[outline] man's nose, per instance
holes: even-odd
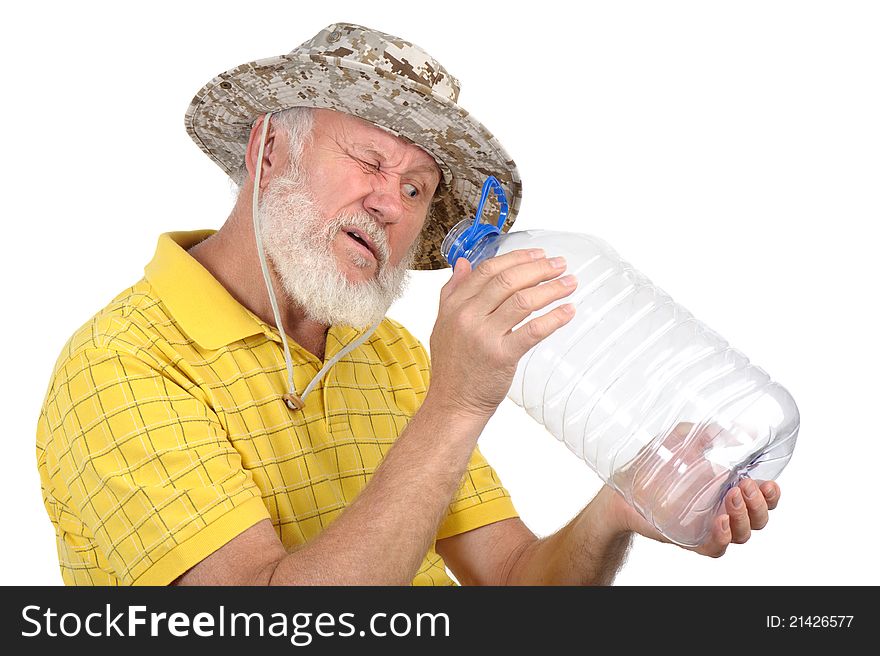
[[[371,190],[364,200],[364,207],[366,211],[384,223],[397,223],[403,217],[404,209],[400,193],[400,179],[396,176],[387,174],[383,176],[377,175],[373,177]]]

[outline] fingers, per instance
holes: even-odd
[[[739,544],[745,543],[751,536],[751,524],[748,510],[742,493],[739,487],[735,486],[726,494],[725,505],[729,518],[731,537],[731,542]]]
[[[769,511],[777,507],[781,493],[779,485],[772,481],[765,481],[758,484],[763,494]]]
[[[467,298],[475,295],[501,272],[516,266],[535,262],[539,260],[546,260],[543,249],[519,249],[488,259],[478,264],[459,286],[461,294]],[[465,258],[460,258],[456,261],[457,265],[460,260]],[[495,307],[488,309],[487,313],[493,309]]]
[[[759,530],[765,527],[769,519],[768,505],[763,495],[756,482],[748,477],[739,482],[738,486],[743,494],[749,517],[752,530]]]
[[[507,309],[518,310],[525,307],[531,299],[527,292],[531,292],[539,284],[557,277],[566,270],[564,258],[543,258],[518,264],[500,270],[487,280],[483,286],[475,290],[474,306],[477,310],[488,315],[496,311],[508,300],[516,298],[512,306],[508,304]],[[477,267],[477,271],[490,261],[486,260]],[[520,320],[529,314],[525,313]],[[496,268],[491,266],[490,271]],[[510,324],[515,325],[518,321]]]
[[[558,306],[551,311],[532,320],[516,330],[507,338],[509,343],[519,358],[534,346],[571,320],[575,314],[575,308],[571,303]]]
[[[768,511],[775,508],[781,493],[778,485],[772,481],[756,481],[746,478],[726,493],[724,504],[725,514],[718,515],[715,519],[709,539],[695,550],[699,553],[713,557],[723,556],[730,543],[744,544],[751,536],[751,531],[763,528],[768,522]]]
[[[728,492],[725,499],[725,508],[729,517],[731,537],[731,543],[742,544],[749,540],[752,530],[760,530],[767,525],[769,518],[769,505],[763,493],[764,488],[771,491],[771,498],[778,499],[778,486],[772,482],[765,482],[761,488],[754,480],[746,478]]]
[[[509,333],[513,327],[534,312],[572,293],[577,285],[576,276],[570,276],[545,284],[540,284],[558,277],[565,269],[565,261],[563,257],[545,258],[543,249],[519,249],[483,261],[474,270],[465,258],[459,258],[455,263],[452,276],[441,291],[440,300],[441,307],[460,307],[461,302],[467,302],[471,312],[478,317],[491,317],[493,327],[502,335]],[[570,321],[574,314],[574,309],[569,303],[535,318],[510,335],[511,339],[507,342],[514,351],[513,355],[518,358],[539,342]]]
[[[441,303],[461,285],[463,281],[467,278],[467,274],[471,272],[471,263],[465,258],[461,257],[456,260],[453,266],[453,274],[447,282],[441,289],[440,295]]]
[[[724,428],[718,424],[713,422],[703,426],[692,422],[680,421],[663,440],[663,446],[672,451],[678,449],[687,440],[688,448],[701,453],[713,444],[719,435],[724,432]],[[695,429],[699,430],[695,433]]]
[[[713,523],[710,538],[697,549],[698,553],[715,558],[723,556],[731,542],[731,529],[728,515],[723,514],[716,517]]]
[[[573,275],[568,275],[555,280],[517,291],[499,306],[490,316],[490,320],[500,327],[510,330],[533,312],[544,308],[553,302],[573,293],[577,285],[577,278]]]

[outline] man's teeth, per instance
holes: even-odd
[[[355,233],[349,232],[347,234],[369,249],[369,247],[365,241],[365,240]]]

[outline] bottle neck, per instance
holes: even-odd
[[[481,255],[487,251],[487,246],[499,236],[497,227],[486,224],[479,224],[475,225],[473,219],[465,219],[456,224],[447,234],[441,245],[441,253],[450,265],[454,266],[456,260],[463,257],[469,260],[472,266],[476,266],[485,257]]]

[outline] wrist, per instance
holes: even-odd
[[[433,411],[441,414],[450,421],[461,420],[468,422],[487,423],[497,409],[497,406],[490,408],[480,408],[465,402],[460,391],[456,390],[451,390],[432,384],[421,407],[428,406]]]
[[[632,524],[632,513],[636,512],[615,489],[606,484],[600,490],[593,501],[597,506],[596,511],[600,520],[599,524],[610,539],[630,534],[634,532]]]

